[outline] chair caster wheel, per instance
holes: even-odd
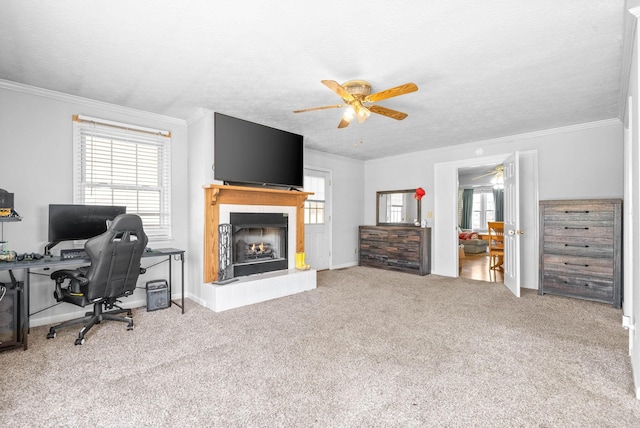
[[[80,339],[82,338],[77,338],[75,341],[75,345],[83,345],[85,343],[85,339],[84,338]]]
[[[134,328],[133,324],[131,324],[127,326],[127,331],[133,330]]]
[[[54,339],[56,337],[56,333],[55,331],[53,332],[49,332],[47,335],[47,339]]]

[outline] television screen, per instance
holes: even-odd
[[[304,166],[303,161],[303,136],[221,114],[215,112],[214,119],[214,179],[229,183],[243,183],[289,187],[303,187]]]
[[[66,204],[51,204],[49,207],[49,219],[48,238],[49,242],[53,244],[64,241],[79,240],[87,239],[100,234],[107,230],[107,220],[113,220],[117,215],[126,213],[126,206],[76,205]]]

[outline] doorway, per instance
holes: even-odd
[[[444,276],[459,277],[459,267],[458,226],[456,220],[456,214],[458,203],[458,169],[472,166],[506,162],[512,154],[506,154],[438,163],[434,165],[434,227],[433,248],[438,250],[433,252],[432,273]],[[520,175],[527,178],[520,183],[519,207],[522,214],[521,219],[521,228],[525,231],[521,237],[521,254],[522,268],[519,276],[523,288],[538,289],[538,283],[538,183],[537,150],[531,150],[524,152],[520,152]]]
[[[304,207],[305,239],[305,263],[309,265],[314,269],[321,270],[329,269],[331,265],[331,172],[327,170],[305,168],[304,177],[304,191],[314,193],[307,198]]]
[[[459,241],[461,247],[459,261],[459,276],[464,278],[482,281],[504,283],[504,272],[499,268],[490,269],[489,246],[487,225],[489,221],[503,221],[503,192],[504,184],[502,163],[490,163],[488,164],[471,166],[458,168],[458,205],[456,221],[460,228]]]

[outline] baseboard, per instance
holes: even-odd
[[[338,265],[334,265],[330,267],[330,270],[334,270],[343,269],[351,267],[358,266],[358,262],[348,262],[350,263],[346,263]]]

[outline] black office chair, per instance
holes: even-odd
[[[87,323],[80,331],[74,344],[81,345],[85,342],[84,336],[94,324],[107,320],[119,321],[128,323],[127,330],[133,330],[132,313],[130,309],[124,309],[116,304],[120,302],[118,298],[132,294],[135,290],[138,276],[145,271],[140,267],[140,261],[148,241],[143,229],[140,217],[132,214],[122,214],[117,216],[109,226],[107,231],[86,241],[84,248],[91,261],[90,266],[72,270],[66,269],[53,272],[50,277],[56,282],[55,297],[57,301],[62,301],[83,307],[93,303],[93,312],[87,312],[84,317],[67,321],[50,328],[47,339],[55,338],[57,330],[69,326],[82,323]],[[62,287],[65,280],[69,280],[67,287]],[[126,313],[126,317],[116,315]]]

